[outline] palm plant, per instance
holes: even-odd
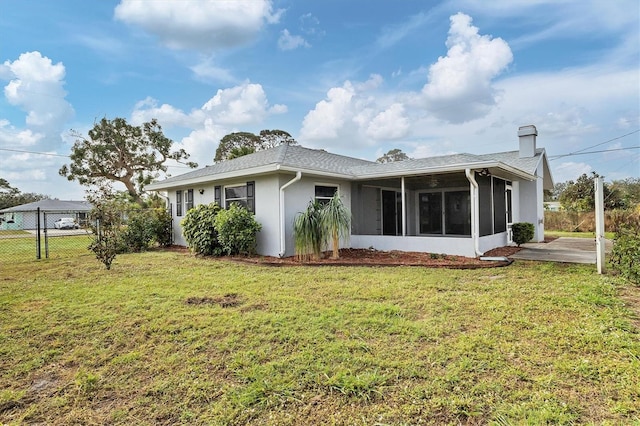
[[[321,226],[321,217],[320,212],[322,206],[316,201],[310,201],[308,205],[307,210],[298,214],[295,219],[293,228],[294,234],[296,258],[301,261],[308,261],[312,259],[316,260],[320,259],[322,245],[324,238]]]
[[[350,236],[351,218],[351,214],[349,210],[343,203],[337,191],[332,198],[323,206],[320,212],[320,217],[321,227],[325,232],[326,239],[330,236],[332,243],[332,259],[339,259],[339,249],[340,239]]]

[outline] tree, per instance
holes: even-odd
[[[575,181],[568,181],[564,190],[559,196],[559,200],[562,205],[567,211],[584,212],[593,211],[595,206],[595,179],[600,177],[596,172],[592,172],[591,177],[584,173]],[[606,209],[613,209],[621,207],[621,201],[618,194],[612,191],[606,183],[603,187],[604,204]]]
[[[640,204],[640,178],[625,178],[627,179],[613,181],[610,185],[611,190],[616,192],[620,197],[622,208],[631,209]]]
[[[262,130],[259,135],[262,145],[262,149],[268,149],[276,147],[284,144],[289,145],[297,145],[297,142],[288,132],[276,129],[274,130]]]
[[[140,202],[144,187],[157,177],[160,171],[166,172],[167,168],[165,163],[169,158],[180,162],[189,158],[189,154],[183,149],[171,151],[172,140],[163,135],[161,127],[155,119],[138,126],[129,125],[123,117],[110,120],[104,118],[88,132],[89,139],[85,138],[77,132],[72,133],[77,138],[72,148],[71,163],[60,168],[59,174],[71,181],[76,180],[83,186],[100,186],[108,182],[121,182],[129,194],[136,202]],[[198,164],[191,162],[185,162],[189,167],[195,168]]]
[[[320,219],[322,226],[326,233],[327,240],[330,238],[332,242],[332,259],[339,259],[339,245],[340,239],[349,236],[351,224],[351,214],[342,201],[337,191],[334,195],[322,208],[320,212]]]
[[[221,139],[215,154],[214,161],[216,163],[249,154],[258,151],[273,148],[284,144],[296,146],[297,142],[287,131],[277,130],[262,130],[259,135],[248,132],[236,132],[226,135]]]
[[[0,193],[4,194],[5,193],[9,193],[14,194],[19,192],[19,190],[18,189],[11,186],[8,181],[3,178],[0,178]]]
[[[50,196],[34,193],[21,193],[19,189],[11,186],[9,182],[6,179],[0,178],[0,210],[24,204],[30,203],[44,199],[48,199]]]
[[[411,158],[400,149],[396,149],[388,150],[388,152],[376,160],[376,162],[381,163],[387,163],[407,160]]]

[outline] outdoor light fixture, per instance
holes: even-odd
[[[476,172],[480,175],[479,176],[487,177],[485,176],[490,176],[490,172],[488,168],[484,168]]]
[[[204,189],[200,189],[199,191],[200,195],[204,194],[205,190]]]

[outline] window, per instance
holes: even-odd
[[[177,190],[176,193],[176,216],[182,216],[183,214],[183,199],[182,194],[183,196],[182,190]]]
[[[189,189],[186,193],[185,206],[185,211],[188,212],[193,206],[194,201],[193,200],[193,189]]]
[[[255,213],[255,182],[248,182],[244,185],[236,186],[229,186],[224,188],[225,202],[225,208],[229,208],[232,203],[234,203],[244,207],[250,212]]]
[[[420,233],[425,234],[442,234],[442,193],[438,192],[434,192],[432,193],[423,193],[419,194],[419,213]]]
[[[460,191],[442,191],[424,192],[418,194],[419,224],[419,233],[424,234],[449,235],[458,235],[467,236],[471,235],[470,194],[468,190]]]
[[[315,199],[318,203],[322,204],[326,204],[335,194],[338,190],[338,186],[315,185]]]
[[[479,206],[480,236],[484,236],[506,232],[507,228],[507,222],[511,222],[511,195],[510,182],[496,177],[488,176],[475,176],[479,186]]]
[[[469,191],[452,191],[450,192],[445,192],[445,234],[450,235],[471,235],[470,195]]]

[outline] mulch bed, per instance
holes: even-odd
[[[226,259],[237,262],[269,266],[374,266],[380,267],[391,266],[417,266],[435,268],[470,269],[507,266],[512,263],[511,259],[498,261],[490,261],[461,256],[416,252],[392,251],[381,251],[373,249],[341,249],[339,259],[331,259],[331,252],[324,253],[322,259],[303,262],[298,260],[294,257],[281,258],[264,256],[244,257],[239,256],[225,257]],[[488,252],[482,257],[507,257],[521,249],[515,247],[501,247]]]
[[[375,266],[379,267],[392,266],[417,266],[435,268],[468,269],[498,267],[510,265],[512,260],[503,260],[491,261],[461,256],[418,252],[392,251],[383,251],[372,249],[341,249],[339,259],[331,259],[331,252],[325,252],[322,259],[314,261],[302,262],[293,257],[282,258],[266,256],[226,256],[211,258],[214,259],[227,260],[240,263],[267,266]],[[519,251],[519,247],[507,246],[494,249],[485,253],[483,257],[507,257]],[[170,246],[169,250],[180,252],[189,253],[187,248],[180,246]]]

